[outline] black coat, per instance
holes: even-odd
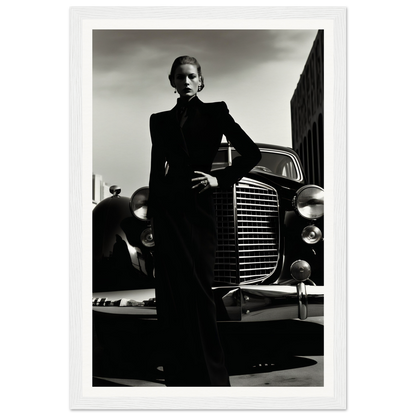
[[[195,96],[188,104],[186,121],[181,129],[178,119],[179,104],[170,111],[151,115],[150,123],[152,150],[148,217],[153,219],[153,229],[156,246],[156,298],[158,317],[166,334],[167,357],[164,365],[166,384],[186,386],[229,385],[216,324],[216,313],[212,290],[217,239],[215,213],[212,195],[212,188],[199,194],[200,188],[192,191],[194,171],[207,172],[217,177],[219,186],[223,188],[230,187],[254,167],[261,157],[258,148],[231,116],[224,102],[204,104]],[[241,156],[234,159],[232,165],[220,171],[211,172],[211,166],[224,134]],[[165,161],[170,166],[165,176]]]

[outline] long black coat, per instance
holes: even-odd
[[[150,117],[150,127],[152,142],[152,155],[149,188],[148,217],[153,219],[153,229],[156,246],[156,300],[159,320],[163,326],[167,355],[164,368],[166,385],[186,386],[229,385],[229,381],[217,329],[215,307],[212,291],[217,240],[215,214],[211,189],[200,193],[200,187],[192,191],[192,178],[198,170],[217,177],[219,186],[223,188],[230,187],[254,167],[261,157],[258,148],[231,116],[224,102],[204,104],[195,96],[187,105],[187,120],[181,129],[178,119],[179,104],[170,111],[154,114]],[[241,156],[235,158],[232,165],[220,171],[211,173],[211,166],[224,134]],[[170,166],[165,176],[165,161]]]

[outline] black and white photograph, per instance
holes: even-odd
[[[93,256],[93,386],[323,386],[324,282],[323,248],[324,232],[323,120],[324,116],[324,30],[93,30]]]
[[[332,121],[326,122],[325,109],[334,114],[333,87],[334,67],[325,63],[334,59],[334,29],[323,20],[290,21],[275,25],[243,21],[215,24],[189,19],[188,24],[138,21],[121,25],[120,21],[86,22],[82,30],[83,92],[82,96],[83,156],[81,160],[83,227],[82,321],[83,351],[82,376],[84,392],[108,401],[122,393],[136,397],[157,396],[161,401],[189,398],[183,408],[189,408],[199,396],[241,397],[241,388],[250,390],[250,395],[287,398],[293,395],[322,398],[332,394],[336,374],[337,340],[332,336],[337,315],[334,306],[335,277],[332,272],[334,243],[332,218],[334,171]],[[324,212],[324,200],[329,201],[329,213]]]

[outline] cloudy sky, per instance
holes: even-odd
[[[317,34],[317,30],[94,30],[93,37],[93,172],[102,175],[105,183],[122,186],[122,195],[129,196],[138,188],[147,185],[150,167],[150,152],[149,117],[153,113],[171,109],[176,103],[177,96],[170,85],[167,77],[173,60],[180,55],[195,56],[200,62],[205,81],[205,89],[198,95],[204,102],[225,101],[232,115],[255,142],[291,146],[290,102]]]

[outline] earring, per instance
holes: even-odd
[[[198,87],[198,91],[199,93],[202,89],[202,87],[200,84]]]

